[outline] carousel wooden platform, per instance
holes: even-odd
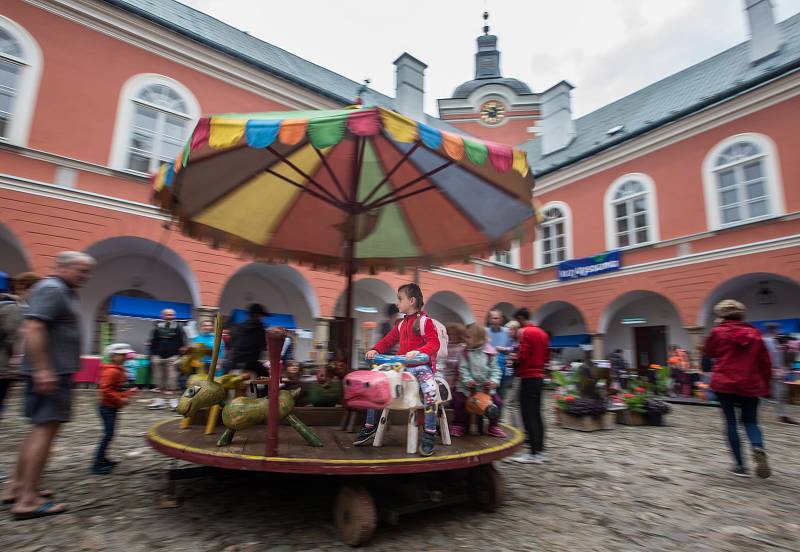
[[[149,431],[147,439],[153,448],[168,456],[198,464],[228,469],[290,473],[306,473],[340,475],[359,475],[428,472],[468,468],[490,463],[516,452],[524,442],[524,435],[514,427],[503,425],[508,438],[500,439],[483,435],[471,435],[451,439],[454,444],[447,446],[437,443],[435,455],[428,457],[405,453],[406,429],[404,422],[391,425],[383,447],[364,446],[358,447],[353,445],[354,434],[340,430],[341,408],[295,408],[295,414],[312,428],[324,443],[323,447],[311,447],[288,425],[280,425],[277,456],[264,456],[266,441],[266,425],[255,426],[238,432],[230,445],[219,447],[215,444],[225,428],[220,423],[213,434],[205,435],[202,420],[197,420],[185,430],[180,428],[181,418],[173,418],[156,424]]]

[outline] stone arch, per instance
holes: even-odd
[[[229,316],[233,310],[246,308],[249,303],[261,303],[269,312],[288,314],[292,315],[298,328],[313,330],[315,318],[319,316],[319,302],[313,287],[301,273],[288,265],[254,262],[244,266],[234,273],[226,283],[220,295],[218,304],[223,316]],[[295,357],[299,360],[307,360],[311,347],[311,339],[297,339],[295,346]]]
[[[379,335],[381,323],[387,319],[385,312],[388,304],[396,303],[397,291],[384,281],[376,278],[363,278],[353,282],[353,310],[350,314],[354,320],[352,365],[357,366],[367,349],[382,336]],[[335,317],[345,317],[345,308],[346,298],[344,290],[338,298],[335,308]]]
[[[711,327],[714,319],[713,308],[716,303],[724,299],[734,299],[743,303],[747,307],[746,319],[752,321],[800,318],[800,283],[792,278],[774,273],[756,272],[736,276],[719,284],[709,293],[698,312],[697,325],[703,327]]]
[[[424,310],[432,317],[444,324],[453,323],[471,324],[475,322],[475,318],[467,302],[459,295],[451,291],[439,291],[430,296],[425,303]]]
[[[657,292],[642,290],[633,290],[621,295],[609,303],[602,313],[598,328],[604,339],[603,356],[616,349],[621,349],[624,355],[633,367],[645,367],[650,364],[662,364],[666,362],[667,351],[670,344],[674,343],[686,349],[690,349],[690,340],[680,313],[670,299]]]
[[[551,301],[539,307],[533,315],[533,322],[553,335],[569,335],[586,334],[588,331],[588,326],[585,318],[580,309],[571,303],[564,301]]]
[[[491,307],[487,312],[487,318],[489,312],[493,310],[499,310],[503,315],[505,319],[510,320],[514,320],[514,314],[518,308],[514,304],[507,302],[500,302]]]
[[[29,271],[31,266],[26,250],[15,234],[6,226],[0,223],[0,271],[5,272],[11,276],[20,272]]]
[[[95,258],[97,262],[92,278],[80,292],[83,330],[84,350],[89,352],[96,341],[98,310],[111,295],[130,290],[161,300],[199,305],[200,295],[197,280],[187,262],[178,254],[162,244],[137,236],[119,236],[96,242],[84,251]],[[126,339],[139,353],[149,337],[149,323],[142,322],[131,326],[128,330],[129,335]]]

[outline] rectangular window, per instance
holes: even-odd
[[[154,172],[162,162],[174,161],[182,149],[187,132],[188,120],[145,105],[136,104],[133,117],[131,144],[129,150],[128,169],[143,173]]]
[[[17,86],[20,68],[19,66],[10,62],[4,60],[0,60],[0,137],[6,137],[12,116],[12,109]]]
[[[739,205],[734,205],[733,207],[727,207],[722,209],[722,220],[724,224],[740,221],[741,217],[739,213]]]

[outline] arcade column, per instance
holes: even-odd
[[[199,306],[194,308],[194,312],[195,318],[198,324],[203,321],[208,320],[213,322],[216,316],[219,311],[219,307],[207,306]]]
[[[704,344],[705,328],[702,326],[685,326],[684,328],[688,335],[688,351],[691,360],[694,365],[698,365],[701,360],[698,355],[697,346]]]
[[[595,334],[590,334],[592,347],[592,358],[595,360],[600,360],[605,358],[604,353],[604,333],[593,333]]]

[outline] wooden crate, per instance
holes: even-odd
[[[588,432],[613,429],[615,428],[615,413],[607,413],[601,416],[576,416],[562,412],[560,414],[562,427],[574,430]]]
[[[622,425],[639,426],[647,425],[647,417],[643,414],[626,410],[617,413],[617,423]]]

